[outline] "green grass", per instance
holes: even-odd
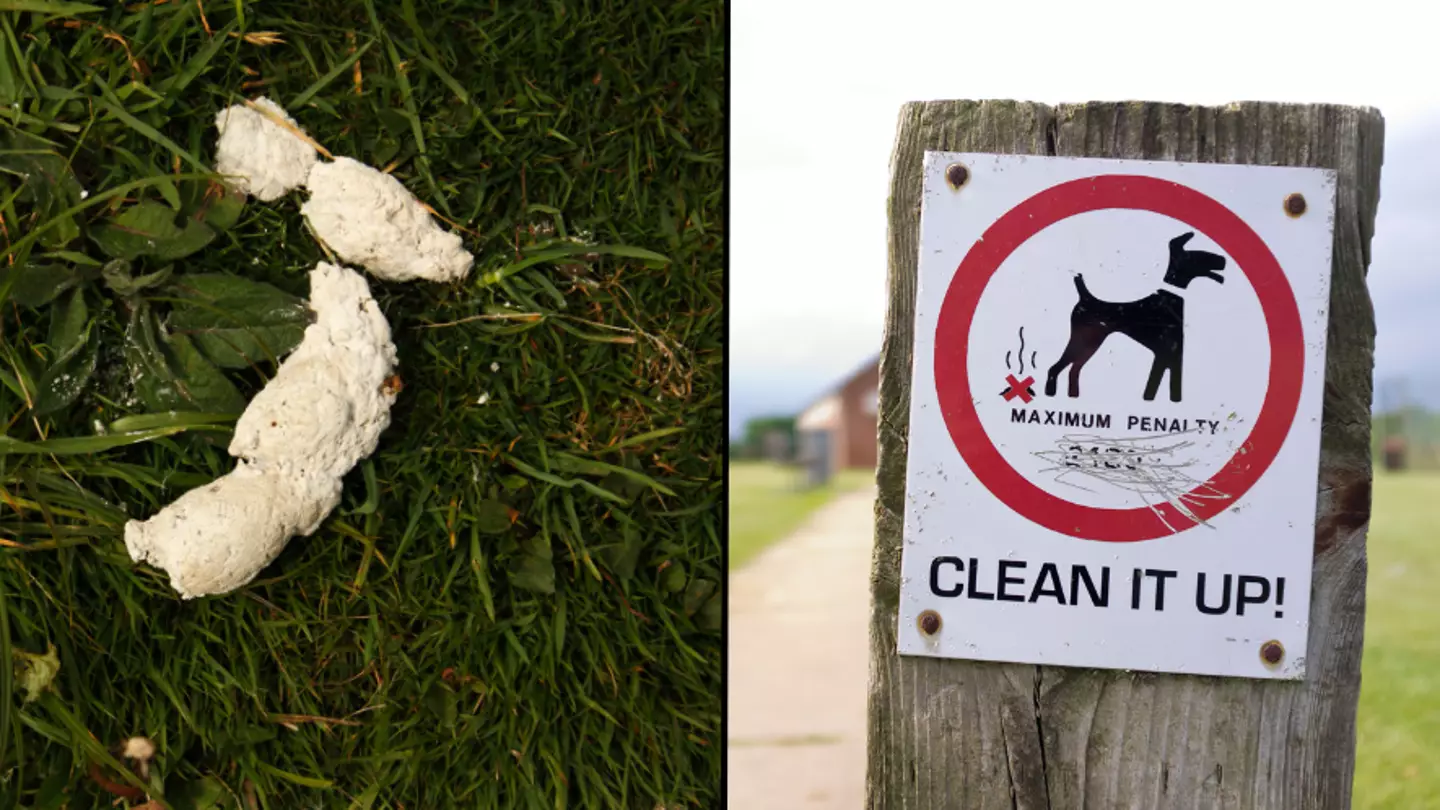
[[[1369,578],[1361,695],[1358,718],[1354,805],[1357,810],[1417,810],[1440,807],[1440,769],[1433,764],[1440,745],[1440,632],[1436,631],[1440,608],[1440,537],[1435,530],[1440,494],[1440,473],[1410,473],[1398,475],[1379,474],[1376,481],[1369,545]],[[757,463],[731,464],[730,556],[732,569],[740,567],[768,544],[781,538],[834,495],[833,488],[801,493],[794,489],[796,474],[776,465]],[[836,479],[839,488],[854,486],[861,479],[849,474]]]
[[[108,807],[113,798],[86,775],[96,764],[110,781],[144,782],[121,771],[111,747],[137,733],[157,744],[148,790],[160,806],[182,808],[715,808],[720,784],[722,361],[723,6],[713,0],[507,3],[448,0],[200,0],[86,4],[0,1],[0,420],[0,660],[55,649],[61,669],[37,701],[24,703],[8,667],[1,667],[0,746],[0,807]],[[463,284],[371,284],[395,334],[404,387],[378,452],[347,477],[343,503],[312,538],[298,539],[248,588],[185,604],[158,571],[130,563],[120,536],[126,516],[142,517],[234,466],[225,449],[236,403],[258,391],[293,332],[289,302],[308,293],[306,274],[324,254],[302,227],[298,198],[228,207],[203,203],[219,108],[262,93],[279,102],[328,150],[384,167],[464,232],[478,265]],[[273,285],[260,308],[187,304],[185,280],[223,273]],[[195,334],[238,325],[263,339],[252,362],[232,368]],[[136,383],[135,367],[182,382],[159,390]]]
[[[1436,531],[1437,505],[1440,501],[1440,473],[1410,473],[1390,476],[1380,473],[1376,480],[1369,545],[1369,573],[1362,681],[1357,734],[1357,763],[1354,789],[1355,807],[1362,810],[1440,808],[1440,770],[1434,763],[1440,745],[1440,597],[1440,538]]]
[[[824,487],[805,489],[798,486],[803,481],[801,472],[775,464],[760,462],[735,462],[729,468],[729,511],[728,540],[729,568],[733,571],[742,567],[767,547],[795,530],[816,510],[841,493],[854,490],[873,480],[873,470],[846,470],[839,473]]]

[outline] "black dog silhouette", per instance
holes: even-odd
[[[1153,353],[1154,357],[1143,398],[1148,402],[1155,398],[1162,376],[1170,371],[1170,398],[1172,402],[1181,402],[1184,335],[1184,298],[1164,288],[1140,300],[1125,302],[1109,302],[1093,297],[1080,274],[1074,280],[1080,298],[1072,311],[1070,339],[1059,360],[1047,370],[1046,396],[1055,397],[1059,373],[1069,364],[1068,396],[1079,397],[1079,374],[1107,337],[1116,332],[1125,334]],[[1194,233],[1188,232],[1169,241],[1169,264],[1163,281],[1167,284],[1184,290],[1193,279],[1205,277],[1223,284],[1224,280],[1217,272],[1225,267],[1226,258],[1210,252],[1183,249]]]

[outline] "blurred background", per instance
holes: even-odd
[[[1369,276],[1377,323],[1374,419],[1376,474],[1355,795],[1356,808],[1440,808],[1440,771],[1430,761],[1440,742],[1440,637],[1432,629],[1440,608],[1440,544],[1433,528],[1440,513],[1440,365],[1430,353],[1440,344],[1440,181],[1440,89],[1431,81],[1431,27],[1405,3],[1275,5],[1223,0],[1198,8],[1127,2],[992,4],[925,2],[867,3],[741,0],[732,3],[730,322],[731,558],[729,787],[732,807],[859,808],[863,804],[869,553],[874,489],[876,368],[886,301],[886,201],[890,153],[900,105],[909,100],[1011,98],[1050,103],[1138,99],[1215,105],[1240,100],[1340,103],[1379,107],[1387,122],[1382,191]]]

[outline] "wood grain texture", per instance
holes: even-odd
[[[1213,107],[1144,103],[1095,103],[1054,107],[1009,101],[912,103],[902,109],[893,157],[889,215],[889,303],[881,363],[877,531],[872,573],[871,664],[867,806],[875,810],[1242,808],[1246,810],[1338,809],[1350,807],[1366,574],[1365,539],[1370,507],[1370,415],[1374,320],[1365,280],[1378,197],[1384,121],[1373,108],[1247,103]],[[896,645],[922,167],[925,150],[963,151],[1321,167],[1338,170],[1338,181],[1307,678],[1298,683],[1016,665],[897,656]]]

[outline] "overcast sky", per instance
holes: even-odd
[[[1180,6],[1111,0],[1006,2],[732,0],[730,324],[732,430],[760,412],[792,412],[878,350],[885,306],[885,205],[889,159],[899,108],[904,101],[961,98],[1010,98],[1036,101],[1143,100],[1213,104],[1239,100],[1323,102],[1377,106],[1386,117],[1386,156],[1370,279],[1378,319],[1377,380],[1408,377],[1412,394],[1440,406],[1440,367],[1423,350],[1440,332],[1440,261],[1433,256],[1440,215],[1440,88],[1433,83],[1433,26],[1398,2],[1284,4],[1230,0]]]

